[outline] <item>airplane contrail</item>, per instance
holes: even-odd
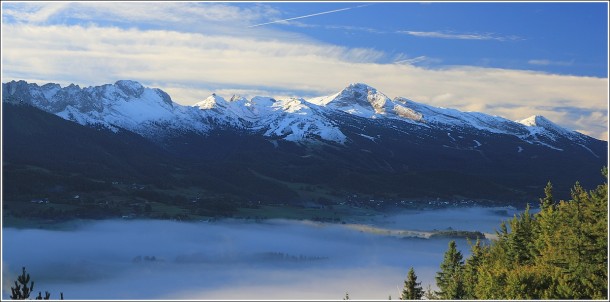
[[[354,7],[345,8],[328,11],[312,14],[296,17],[285,19],[268,22],[249,26],[247,27],[250,28],[271,24],[276,23],[293,20],[311,17],[320,15],[333,13],[348,10],[355,8],[358,8],[373,5],[371,4],[365,4],[367,5],[362,5]]]

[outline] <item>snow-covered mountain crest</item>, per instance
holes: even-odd
[[[531,124],[516,122],[500,117],[477,112],[464,112],[454,109],[436,107],[420,103],[401,97],[395,97],[392,101],[384,94],[371,86],[361,83],[356,83],[348,86],[336,94],[309,99],[308,102],[361,117],[380,119],[388,118],[400,120],[428,128],[429,127],[445,129],[469,129],[500,134],[506,134],[524,138],[531,136],[534,132],[546,137],[555,139],[559,134],[573,138],[578,138],[580,134],[565,129],[551,122],[543,117],[536,118],[537,123]],[[539,141],[538,137],[533,140]]]
[[[568,130],[554,123],[543,116],[539,115],[534,115],[525,119],[516,121],[516,122],[525,126],[528,131],[527,136],[529,140],[533,140],[538,141],[542,138],[551,139],[549,140],[555,141],[560,138],[564,137],[577,142],[581,142],[584,141],[585,137],[584,135],[577,132]]]
[[[242,128],[251,131],[263,131],[263,136],[273,137],[295,142],[318,140],[332,141],[343,144],[347,138],[336,125],[323,113],[325,109],[297,98],[281,99],[277,100],[273,98],[257,96],[249,100],[240,96],[235,95],[227,102],[221,97],[213,95],[194,105],[202,114],[222,121],[227,124],[237,125]]]
[[[517,122],[526,126],[530,128],[530,131],[536,128],[540,129],[544,129],[567,135],[571,134],[571,131],[568,131],[564,128],[554,123],[543,116],[539,115],[534,115],[525,119],[517,121]]]
[[[204,100],[194,104],[193,106],[205,110],[205,109],[222,108],[226,108],[227,106],[227,101],[223,98],[219,96],[218,97],[215,93],[205,99]]]
[[[297,142],[318,141],[330,141],[343,144],[349,141],[344,128],[348,124],[354,126],[361,121],[385,123],[391,121],[405,124],[409,131],[420,129],[435,129],[447,132],[456,131],[468,132],[474,135],[502,134],[514,136],[524,141],[557,149],[553,144],[561,138],[582,142],[586,136],[563,128],[541,116],[535,116],[519,121],[512,121],[499,117],[476,112],[463,112],[454,109],[440,108],[415,102],[402,97],[390,98],[371,86],[361,83],[351,84],[335,94],[306,100],[299,98],[280,99],[259,96],[248,99],[235,94],[228,99],[214,94],[191,106],[185,106],[175,103],[168,94],[158,88],[148,88],[135,81],[121,80],[113,84],[82,88],[76,85],[64,87],[51,83],[40,86],[21,81],[2,84],[4,101],[10,102],[21,101],[80,124],[100,124],[116,131],[123,128],[150,138],[186,131],[204,134],[218,128],[257,133],[267,137]],[[376,137],[378,133],[355,133],[364,137]]]
[[[348,113],[362,117],[373,117],[377,114],[382,114],[391,109],[391,100],[384,94],[378,91],[374,88],[366,84],[360,83],[352,83],[341,91],[333,95],[314,98],[308,100],[308,102],[329,108],[340,110]]]
[[[180,129],[187,129],[199,132],[205,132],[209,127],[199,122],[197,117],[185,107],[173,102],[170,96],[162,90],[155,88],[147,88],[135,81],[121,80],[111,84],[82,88],[76,85],[70,85],[61,89],[60,85],[51,83],[40,86],[36,84],[28,84],[22,81],[3,84],[3,91],[8,92],[9,96],[69,120],[85,125],[102,125],[117,132],[119,128],[130,130],[148,137],[153,137],[165,131],[170,131]]]
[[[163,138],[177,133],[190,132],[205,134],[214,129],[231,129],[261,134],[272,138],[298,142],[322,140],[345,143],[345,136],[332,120],[328,119],[325,109],[300,99],[277,100],[270,97],[255,97],[250,100],[235,94],[228,100],[215,94],[191,106],[185,106],[175,103],[168,94],[157,88],[147,88],[135,81],[121,80],[113,84],[82,88],[76,85],[64,87],[53,83],[40,86],[22,81],[3,84],[4,101],[27,103],[68,120],[84,125],[102,125],[114,131],[118,131],[122,128],[153,139]]]

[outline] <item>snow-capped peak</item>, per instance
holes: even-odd
[[[193,107],[196,107],[200,109],[210,109],[220,107],[225,108],[227,105],[227,101],[223,98],[213,93],[213,94],[202,101],[194,104]]]
[[[240,102],[247,103],[248,101],[247,99],[239,95],[234,95],[230,98],[229,102]]]
[[[115,86],[116,86],[120,89],[126,94],[131,96],[138,97],[144,92],[144,87],[138,82],[130,80],[120,80],[115,82]]]
[[[538,127],[554,131],[561,133],[569,133],[573,132],[568,130],[552,122],[543,116],[539,115],[534,115],[525,119],[517,121],[519,123],[524,125],[528,127]]]
[[[544,127],[544,125],[548,125],[548,123],[552,123],[549,120],[544,117],[540,115],[534,115],[522,120],[518,120],[517,122],[522,124],[526,126],[535,126]]]
[[[566,137],[573,140],[579,141],[583,139],[582,135],[578,133],[564,128],[554,123],[543,116],[539,115],[534,115],[525,119],[516,121],[518,123],[526,126],[531,136],[536,137],[540,136],[544,136],[548,137],[554,141],[560,136]]]
[[[387,96],[376,89],[364,83],[353,83],[334,95],[309,99],[308,102],[318,105],[340,110],[352,114],[363,117],[372,117],[376,114],[384,114],[390,107],[391,101]]]

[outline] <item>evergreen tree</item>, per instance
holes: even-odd
[[[583,208],[587,198],[587,194],[580,184],[576,183],[574,187],[571,191],[572,200],[569,202],[562,202],[560,205],[560,212],[562,223],[562,227],[560,230],[561,237],[565,240],[562,243],[562,248],[559,252],[560,259],[557,263],[560,267],[562,273],[559,277],[557,289],[560,298],[569,299],[587,299],[583,282],[581,282],[585,273],[584,259],[583,240]]]
[[[39,300],[49,300],[50,298],[50,293],[47,291],[45,291],[45,296],[43,297],[41,293],[42,292],[39,292],[37,297],[34,299]]]
[[[552,187],[553,189],[551,182],[549,181],[544,189],[545,197],[540,199],[540,208],[543,209],[553,206],[554,206],[554,202],[552,192]]]
[[[607,182],[608,176],[608,172],[607,167],[603,167],[602,174],[606,181],[594,190],[590,192],[588,205],[584,211],[586,219],[585,222],[585,234],[586,238],[585,245],[588,263],[593,269],[589,279],[590,287],[595,289],[591,294],[591,299],[607,299],[608,287],[608,190],[608,186]]]
[[[417,277],[412,266],[408,273],[407,278],[404,283],[404,287],[401,296],[401,300],[419,300],[424,296],[424,292],[421,286],[421,282],[417,282]]]
[[[557,213],[556,205],[545,203],[541,198],[540,211],[536,216],[536,223],[533,228],[535,237],[534,244],[534,250],[533,252],[534,256],[539,257],[543,256],[542,251],[553,246],[557,246],[557,242],[554,242],[554,237],[559,223]],[[547,192],[546,198],[552,199],[552,195],[547,191],[548,185],[544,192]]]
[[[432,290],[431,285],[428,285],[426,290],[423,296],[425,299],[430,300],[434,300],[438,299],[438,297],[435,292],[435,291]]]
[[[34,283],[32,280],[30,283],[30,275],[25,273],[27,272],[24,266],[22,269],[22,274],[17,277],[17,281],[14,281],[15,287],[11,287],[11,294],[10,298],[13,300],[27,300],[32,292],[34,287]],[[44,297],[40,291],[35,299],[38,300],[50,300],[50,293],[46,291]],[[60,300],[63,300],[63,293],[60,293]],[[31,284],[28,287],[28,282]]]
[[[562,228],[560,233],[563,238],[563,247],[560,252],[560,258],[558,264],[561,272],[558,276],[557,293],[559,298],[570,299],[582,299],[607,298],[607,254],[608,248],[607,243],[608,203],[607,182],[593,191],[587,192],[577,183],[571,191],[572,201],[561,203],[560,211],[561,211]],[[607,181],[607,169],[603,169]]]
[[[471,255],[465,262],[464,269],[465,295],[464,299],[476,299],[475,288],[478,278],[478,270],[482,263],[484,252],[483,247],[479,238],[478,237],[476,241],[471,247]]]
[[[493,247],[494,256],[494,260],[505,266],[509,266],[512,260],[510,250],[510,236],[506,222],[502,221],[500,225],[500,231],[496,230],[497,239],[494,243]]]
[[[517,300],[526,300],[541,299],[544,289],[548,287],[549,278],[541,271],[537,267],[529,265],[524,266],[519,266],[508,271],[506,281],[506,285],[504,289],[506,299]]]
[[[457,250],[456,243],[452,240],[449,244],[448,250],[444,253],[444,259],[440,266],[440,270],[435,278],[440,291],[436,292],[440,299],[446,299],[451,300],[464,298],[465,294],[465,287],[463,277],[463,267],[464,265],[462,253]]]
[[[17,277],[17,281],[14,281],[15,287],[11,287],[12,294],[11,294],[10,298],[14,300],[24,300],[28,299],[34,287],[34,283],[32,280],[28,288],[28,282],[30,282],[30,275],[26,273],[25,267],[23,267],[21,275]]]
[[[530,208],[528,203],[524,212],[518,216],[516,215],[510,222],[511,233],[508,236],[509,255],[516,264],[522,265],[530,263],[532,259],[533,243],[532,239],[534,234],[533,219],[529,211]]]

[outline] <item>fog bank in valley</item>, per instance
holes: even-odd
[[[67,299],[331,299],[341,299],[347,291],[352,299],[397,299],[409,267],[413,266],[423,286],[434,283],[434,277],[450,239],[434,239],[400,238],[363,232],[340,224],[325,224],[302,221],[270,220],[257,223],[249,221],[227,220],[208,222],[185,223],[168,221],[120,220],[79,222],[67,231],[3,228],[2,246],[3,252],[3,298],[8,298],[11,284],[24,265],[35,282],[35,291],[52,292],[51,298],[58,298],[61,291]],[[394,215],[372,217],[368,224],[390,229],[430,230],[435,229],[477,230],[492,234],[502,220],[510,218],[515,211],[509,209],[464,208],[460,209],[405,212]],[[465,240],[457,240],[458,247],[467,255],[469,248]]]

